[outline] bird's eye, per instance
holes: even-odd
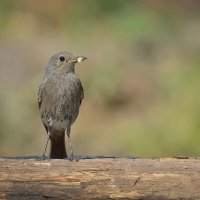
[[[64,61],[65,59],[64,55],[63,57],[62,55],[60,58],[60,61]]]

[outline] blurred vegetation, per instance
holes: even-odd
[[[189,1],[183,0],[168,1],[118,0],[77,0],[73,1],[61,0],[28,0],[0,0],[0,123],[0,156],[23,155],[34,155],[42,153],[46,139],[46,134],[41,122],[37,105],[37,91],[44,72],[44,68],[50,56],[59,51],[68,50],[73,52],[77,55],[83,55],[89,58],[86,62],[77,67],[76,70],[82,81],[85,91],[85,96],[78,119],[73,126],[72,135],[74,150],[76,154],[129,156],[170,156],[179,155],[198,156],[200,151],[200,52],[200,2],[193,0]]]

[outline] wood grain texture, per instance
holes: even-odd
[[[182,159],[173,158],[153,159],[145,159],[141,158],[133,159],[124,158],[80,159],[79,162],[66,160],[48,160],[40,161],[33,159],[2,159],[0,161],[0,199],[118,199],[137,199],[143,200],[187,199],[200,199],[200,159],[196,158]]]

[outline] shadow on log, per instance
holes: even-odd
[[[37,157],[3,158],[0,159],[0,199],[76,199],[115,199],[119,200],[124,199],[157,200],[180,199],[200,199],[200,159],[196,158],[181,158],[183,157],[171,158],[154,159],[134,158],[94,157],[82,156],[84,157],[77,157],[78,161],[60,160],[41,160]]]

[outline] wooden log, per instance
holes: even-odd
[[[185,199],[200,199],[200,159],[196,158],[186,158],[182,159],[174,158],[150,159],[138,158],[134,159],[128,158],[114,158],[80,159],[79,162],[66,160],[41,160],[20,158],[2,158],[0,161],[0,199],[75,199],[115,199],[119,200],[132,199],[148,200]]]

